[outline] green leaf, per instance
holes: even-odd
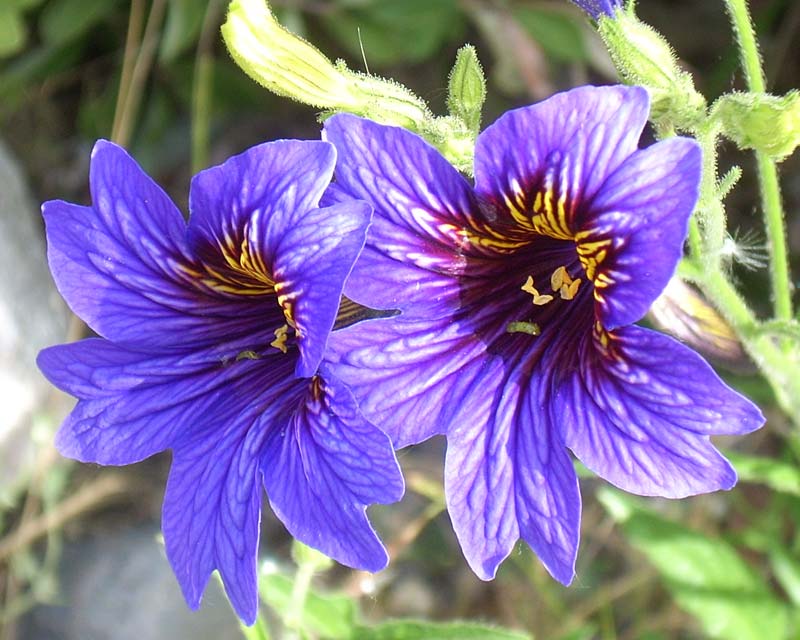
[[[558,637],[558,640],[592,640],[595,638],[600,637],[596,625],[590,624],[589,625],[585,625],[566,634]]]
[[[163,36],[160,44],[159,59],[163,62],[170,62],[197,42],[199,36],[208,2],[208,0],[170,0],[168,7]]]
[[[791,555],[776,542],[774,541],[772,550],[769,554],[770,564],[776,579],[795,606],[800,605],[800,561]]]
[[[76,39],[85,33],[99,22],[116,10],[117,0],[54,0],[46,5],[41,14],[39,25],[40,35],[46,43],[58,45]]]
[[[43,3],[44,0],[3,0],[4,7],[14,10],[20,11],[24,11],[35,7]]]
[[[22,49],[27,39],[27,34],[24,23],[20,14],[11,7],[3,5],[0,9],[0,57],[7,57],[13,55]]]
[[[750,568],[727,542],[718,538],[712,538],[665,519],[643,508],[638,500],[604,487],[597,495],[609,512],[620,524],[630,542],[644,554],[660,573],[664,583],[679,606],[697,618],[705,631],[712,638],[746,640],[780,639],[786,637],[788,614],[786,607],[774,595],[761,577]]]
[[[327,639],[335,640],[351,638],[356,622],[356,603],[346,596],[332,595],[325,595],[310,591],[305,600],[302,618],[303,626],[308,632]],[[293,583],[292,579],[277,573],[266,573],[259,577],[259,592],[262,600],[279,613],[288,609],[291,598]]]
[[[498,627],[483,625],[470,622],[451,622],[441,623],[413,620],[392,620],[370,627],[358,627],[352,636],[353,640],[503,640],[531,640],[531,635]]]
[[[734,466],[741,481],[763,484],[777,491],[794,495],[800,496],[800,470],[792,464],[783,461],[770,458],[753,456],[730,451],[726,451],[725,454]]]
[[[359,3],[357,7],[342,9],[331,13],[323,19],[323,24],[342,45],[347,48],[354,59],[362,60],[361,43],[368,64],[378,66],[404,62],[409,63],[418,62],[431,57],[446,43],[458,38],[464,26],[463,16],[454,0],[405,0],[401,2],[387,2],[383,0],[369,0]],[[360,67],[355,63],[351,68]]]
[[[520,6],[513,11],[515,17],[522,26],[541,46],[547,54],[556,59],[570,62],[583,61],[587,60],[587,53],[582,32],[572,15],[558,10],[551,10],[543,8],[524,6]]]

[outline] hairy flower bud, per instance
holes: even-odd
[[[451,115],[461,119],[469,129],[477,133],[480,126],[481,114],[486,95],[486,85],[483,71],[474,46],[466,45],[458,51],[455,63],[449,77],[448,94],[448,105]]]
[[[313,46],[278,23],[264,0],[234,0],[230,5],[227,19],[222,28],[223,37],[234,60],[249,76],[272,92],[330,112],[345,111],[371,118],[379,122],[402,126],[419,131],[431,116],[425,102],[400,84],[383,78],[353,72],[341,61],[334,63]]]
[[[651,97],[651,119],[659,126],[682,129],[691,129],[705,108],[705,99],[696,90],[691,76],[680,68],[674,52],[663,36],[629,12],[618,10],[611,17],[601,14],[598,24],[598,30],[620,75],[627,83],[647,88]]]
[[[764,94],[736,92],[722,96],[715,105],[714,110],[722,125],[724,134],[742,149],[753,149],[767,154],[775,160],[780,161],[791,155],[800,143],[800,92],[795,90],[782,97]]]

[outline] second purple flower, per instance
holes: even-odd
[[[646,91],[636,87],[585,87],[554,96],[539,104],[507,113],[480,135],[476,147],[474,187],[421,138],[404,130],[341,114],[326,121],[325,134],[340,152],[335,183],[328,194],[328,201],[367,200],[376,207],[367,242],[344,291],[352,300],[373,308],[397,310],[396,316],[359,323],[331,335],[333,370],[353,389],[366,416],[387,431],[398,448],[444,433],[448,442],[445,476],[448,509],[466,558],[479,577],[489,580],[520,537],[527,541],[554,577],[567,584],[573,579],[579,534],[580,494],[568,448],[589,468],[621,489],[644,495],[679,497],[732,487],[736,473],[710,442],[709,435],[745,433],[759,427],[764,419],[753,404],[727,387],[698,355],[665,335],[635,326],[670,279],[680,258],[689,218],[697,200],[701,166],[700,148],[690,139],[673,138],[639,150],[638,141],[650,110]]]

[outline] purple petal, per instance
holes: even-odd
[[[595,20],[599,20],[602,15],[613,17],[615,10],[622,6],[622,0],[571,0],[578,6]]]
[[[219,165],[200,172],[192,180],[189,199],[190,206],[189,241],[193,247],[226,247],[230,237],[241,241],[251,232],[256,232],[261,243],[260,250],[269,258],[282,237],[289,229],[289,217],[293,219],[318,206],[319,200],[331,179],[336,157],[335,149],[329,143],[321,141],[280,140],[255,146]],[[251,219],[258,213],[257,224]],[[258,230],[250,229],[251,225],[256,225]]]
[[[173,446],[184,438],[206,431],[212,431],[236,417],[241,411],[257,402],[263,391],[281,380],[284,371],[290,378],[294,360],[279,354],[263,360],[233,360],[214,350],[187,355],[156,356],[123,348],[101,339],[89,339],[46,349],[39,354],[38,365],[52,383],[78,398],[79,402],[63,424],[56,437],[57,447],[63,455],[86,462],[115,465],[134,463]]]
[[[563,444],[552,432],[544,405],[547,400],[539,380],[521,376],[506,377],[496,359],[485,378],[471,390],[470,404],[455,418],[449,433],[445,475],[448,509],[465,556],[473,570],[482,579],[493,579],[499,565],[510,553],[520,536],[529,544],[551,574],[566,585],[572,582],[579,538],[580,500],[577,478]]]
[[[760,427],[764,420],[758,408],[725,385],[699,356],[671,338],[646,329],[632,326],[621,328],[612,334],[608,352],[587,340],[583,347],[580,370],[563,380],[555,397],[553,416],[559,416],[565,443],[585,465],[613,484],[632,493],[676,498],[732,487],[736,480],[736,473],[710,442],[709,435],[746,433]]]
[[[215,569],[219,570],[229,599],[238,616],[249,625],[256,619],[258,605],[256,567],[261,505],[258,462],[262,441],[270,426],[264,424],[265,420],[248,415],[246,419],[220,425],[213,438],[205,434],[176,448],[164,499],[162,524],[167,556],[180,584],[187,602],[192,609],[198,609],[208,578]]]
[[[46,226],[50,267],[59,290],[75,313],[99,334],[118,343],[165,351],[182,349],[189,345],[203,347],[240,336],[247,336],[262,328],[265,316],[280,314],[274,299],[266,306],[250,300],[244,305],[208,295],[185,272],[192,268],[183,237],[185,226],[180,213],[163,192],[122,149],[111,143],[99,141],[92,154],[91,181],[94,205],[90,208],[59,201],[48,201],[43,207]],[[175,335],[181,335],[180,345],[176,344]]]
[[[646,90],[638,87],[595,87],[587,86],[557,94],[537,104],[507,112],[478,136],[475,154],[475,188],[477,193],[496,203],[503,203],[505,199],[537,188],[543,173],[559,154],[571,167],[571,183],[567,190],[573,202],[587,201],[596,193],[607,176],[617,169],[635,149],[649,113],[649,99]]]
[[[368,521],[365,511],[368,504],[394,502],[403,495],[403,482],[389,439],[378,429],[363,418],[351,393],[327,373],[326,380],[316,376],[308,385],[305,395],[285,429],[273,431],[263,450],[261,461],[265,487],[273,510],[295,538],[346,565],[374,572],[384,569],[389,556]]]
[[[598,268],[599,279],[595,281],[595,297],[599,304],[599,314],[604,326],[609,330],[640,320],[669,281],[681,256],[689,219],[697,201],[701,171],[701,150],[694,141],[686,138],[672,138],[635,153],[605,182],[600,193],[591,205],[592,213],[584,231],[589,241],[601,241],[605,238],[617,239],[608,255]]]
[[[316,371],[322,358],[329,335],[335,321],[345,281],[364,244],[371,213],[369,204],[358,201],[351,201],[334,206],[306,211],[297,210],[285,216],[286,229],[274,249],[274,276],[280,304],[285,308],[295,324],[299,342],[300,358],[297,364],[296,376],[311,377]]]
[[[434,435],[445,432],[455,409],[468,398],[468,392],[475,378],[482,375],[485,345],[475,338],[473,326],[466,323],[447,322],[409,321],[399,318],[367,321],[333,332],[330,336],[326,361],[335,375],[353,391],[365,416],[388,434],[397,448],[420,442]]]
[[[357,198],[370,202],[375,210],[366,248],[351,274],[345,293],[355,301],[377,309],[399,308],[409,313],[427,313],[437,309],[443,311],[457,307],[458,288],[452,279],[461,272],[465,264],[464,255],[477,251],[470,238],[482,237],[472,216],[480,209],[469,184],[437,151],[418,136],[400,128],[386,126],[342,113],[326,121],[324,134],[337,148],[336,188],[329,193],[330,199]]]

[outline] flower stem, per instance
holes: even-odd
[[[289,602],[284,618],[284,623],[286,627],[295,631],[301,631],[302,625],[306,598],[311,585],[311,581],[316,570],[316,566],[310,562],[304,562],[299,564],[295,577]]]
[[[777,170],[774,161],[761,152],[756,152],[757,167],[771,260],[770,272],[774,299],[775,318],[789,320],[792,316],[791,291],[786,244],[786,235]],[[763,93],[766,87],[753,26],[748,10],[746,0],[725,0],[738,40],[742,65],[750,91]]]

